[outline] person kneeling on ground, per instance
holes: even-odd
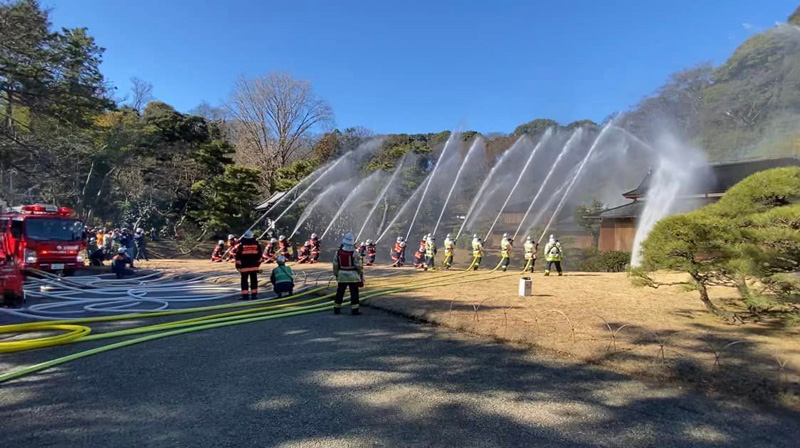
[[[285,292],[290,296],[293,294],[294,281],[293,280],[293,272],[291,268],[285,264],[286,260],[284,256],[280,256],[276,259],[278,266],[271,271],[270,281],[278,298],[282,297]]]
[[[234,248],[235,265],[241,276],[241,300],[256,300],[258,293],[258,273],[260,269],[262,250],[252,231],[249,230],[244,233],[243,237]]]
[[[127,256],[127,247],[120,247],[117,254],[112,258],[111,264],[112,272],[116,274],[116,278],[121,279],[126,275],[131,275],[135,272],[126,268],[127,264],[132,264],[132,260]]]
[[[219,240],[217,245],[214,249],[211,256],[211,262],[222,262],[225,254],[226,248],[224,240]]]
[[[360,257],[355,250],[353,234],[348,232],[342,239],[342,244],[336,254],[333,261],[333,271],[338,283],[334,307],[334,314],[340,314],[342,304],[345,290],[349,288],[350,292],[351,313],[354,315],[360,315],[359,287],[363,286],[364,279],[362,262]]]

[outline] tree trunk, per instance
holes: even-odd
[[[698,276],[692,274],[692,277],[696,283],[697,289],[700,295],[701,300],[708,311],[720,317],[730,320],[733,316],[733,314],[714,305],[710,298],[708,294],[707,288],[703,280]]]

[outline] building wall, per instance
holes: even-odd
[[[632,251],[636,228],[634,219],[603,219],[601,223],[601,227],[599,243],[599,249],[605,251],[624,251],[628,252]]]

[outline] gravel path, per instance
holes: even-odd
[[[115,446],[157,447],[372,446],[602,446],[797,447],[800,413],[754,409],[727,401],[698,396],[677,388],[652,386],[626,376],[564,363],[543,361],[524,350],[415,323],[368,308],[363,316],[319,314],[236,326],[158,340],[79,360],[49,371],[0,385],[0,439],[9,447],[56,446],[106,447]],[[32,363],[92,347],[88,344],[0,356],[4,368]]]

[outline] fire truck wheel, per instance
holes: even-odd
[[[21,308],[24,304],[24,296],[10,291],[6,291],[3,296],[3,301],[4,305],[9,307],[16,308]]]

